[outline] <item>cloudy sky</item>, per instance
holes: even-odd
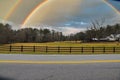
[[[118,0],[0,0],[0,18],[1,22],[8,22],[14,25],[14,28],[34,27],[41,28],[45,28],[54,29],[59,31],[63,31],[66,34],[78,32],[87,28],[92,20],[97,19],[101,19],[99,18],[104,17],[106,20],[105,24],[109,24],[119,22],[120,20],[120,12],[119,14],[120,8],[120,1]],[[16,25],[21,25],[19,26],[15,26]]]

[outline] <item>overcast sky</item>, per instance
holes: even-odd
[[[107,20],[106,23],[107,24],[111,24],[111,22],[114,23],[119,21],[120,15],[119,11],[120,9],[120,3],[119,1],[109,0],[107,2],[102,0],[0,0],[0,20],[3,21],[12,22],[13,24],[22,25],[22,27],[46,27],[52,29],[59,30],[57,31],[62,31],[66,34],[77,32],[81,31],[79,30],[84,30],[90,24],[91,20],[96,19],[103,17]],[[21,27],[19,26],[17,27],[19,28]],[[14,26],[16,27],[18,26]]]

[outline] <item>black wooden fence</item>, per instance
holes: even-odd
[[[79,53],[77,54],[82,53],[120,53],[120,47],[58,47],[60,46],[56,47],[44,46],[13,46],[9,45],[11,46],[0,46],[0,52],[31,52],[36,53],[34,52],[45,53]]]

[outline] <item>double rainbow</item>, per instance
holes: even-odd
[[[32,10],[31,11],[28,15],[24,20],[22,24],[22,27],[25,26],[25,25],[32,16],[36,13],[38,9],[42,7],[45,3],[49,1],[50,0],[43,0],[45,1],[41,2]],[[21,3],[23,0],[17,0],[15,4],[10,10],[8,14],[4,17],[4,20],[8,20],[10,16],[14,13],[17,8]],[[116,13],[120,14],[120,13],[113,5],[108,2],[108,0],[102,0],[111,7]]]

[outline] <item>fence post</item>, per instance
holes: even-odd
[[[23,52],[23,46],[21,46],[21,52]]]
[[[70,54],[71,52],[72,46],[71,48],[70,46]]]
[[[46,54],[48,51],[48,46],[46,46]]]
[[[113,48],[113,53],[115,53],[116,52],[116,48],[114,46]]]
[[[105,49],[107,48],[103,47],[103,51],[105,54],[106,50]]]
[[[60,51],[60,47],[58,45],[58,54]]]
[[[81,47],[81,53],[83,53],[83,47]]]
[[[12,45],[9,46],[9,50],[11,53],[12,49]]]
[[[35,46],[33,46],[33,52],[37,51],[35,50]]]
[[[94,53],[94,47],[92,47],[92,53]]]

